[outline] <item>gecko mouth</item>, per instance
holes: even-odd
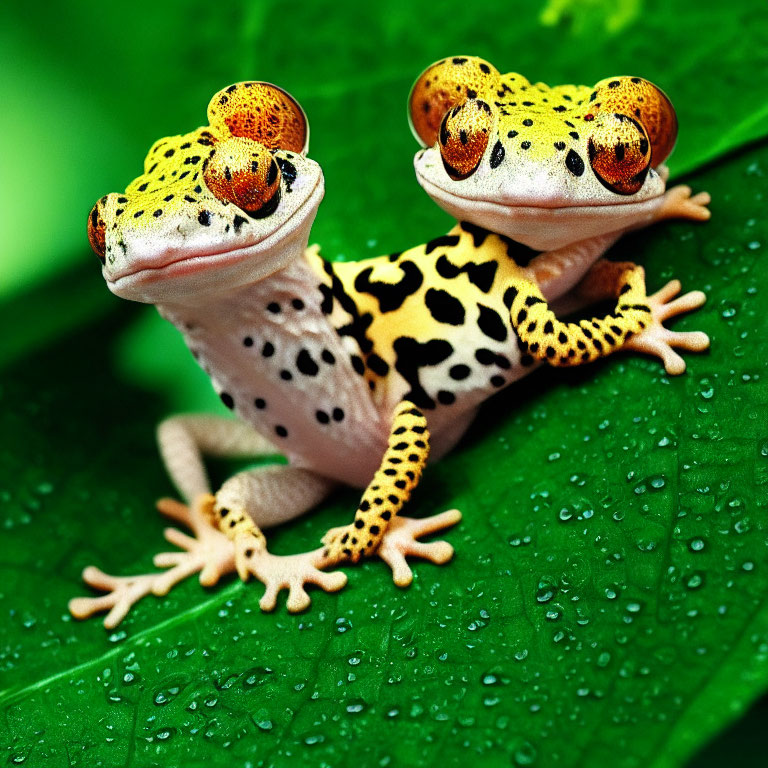
[[[319,174],[307,198],[280,225],[277,229],[258,240],[233,248],[188,254],[170,253],[168,259],[159,263],[146,263],[136,262],[123,271],[106,279],[109,289],[118,295],[128,286],[158,282],[169,278],[184,277],[205,271],[230,267],[272,251],[280,251],[280,245],[294,234],[306,217],[302,214],[318,206],[324,193],[323,176]],[[265,260],[262,277],[281,268],[285,263],[278,258]]]
[[[580,200],[570,203],[564,199],[539,200],[535,205],[528,205],[511,202],[500,202],[498,198],[485,198],[458,194],[454,191],[446,189],[427,178],[417,168],[416,172],[419,183],[429,196],[455,206],[470,206],[490,212],[501,214],[506,211],[533,216],[556,215],[572,215],[574,211],[587,210],[596,215],[605,214],[620,207],[624,210],[631,210],[630,206],[636,206],[639,210],[647,204],[655,201],[664,194],[664,186],[657,192],[641,199],[622,197],[618,195],[615,201],[607,204],[599,201]],[[651,171],[654,178],[657,171]]]

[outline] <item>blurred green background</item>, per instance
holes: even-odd
[[[0,167],[0,431],[0,754],[10,765],[433,765],[668,766],[763,765],[768,682],[767,355],[764,252],[768,182],[768,23],[764,1],[556,0],[470,3],[141,2],[121,6],[88,2],[4,5],[0,11],[0,86],[5,144]],[[115,574],[146,570],[163,541],[153,499],[172,493],[153,445],[153,425],[172,410],[222,410],[175,332],[149,308],[122,303],[107,292],[85,237],[85,216],[99,195],[126,187],[155,138],[196,128],[214,91],[240,78],[271,80],[293,93],[310,117],[311,156],[324,167],[327,192],[311,236],[329,258],[349,259],[402,249],[446,231],[451,224],[415,183],[404,101],[413,80],[432,60],[466,52],[538,81],[591,83],[614,74],[640,74],[662,85],[677,108],[682,132],[670,163],[673,177],[713,193],[713,219],[709,224],[671,223],[623,240],[612,255],[645,264],[651,289],[674,276],[710,295],[707,306],[674,327],[706,330],[714,340],[710,354],[690,358],[686,375],[670,380],[656,361],[619,356],[579,372],[542,371],[491,401],[460,448],[429,472],[409,512],[421,516],[459,505],[465,521],[447,536],[458,552],[445,569],[419,563],[411,590],[396,590],[381,562],[350,569],[350,585],[338,595],[316,594],[307,615],[260,614],[258,585],[229,581],[211,590],[185,583],[166,598],[146,600],[113,632],[68,617],[67,598],[86,593],[78,574],[92,562]],[[313,547],[324,528],[350,519],[356,494],[340,491],[309,519],[274,532],[276,552]]]

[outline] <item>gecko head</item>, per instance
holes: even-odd
[[[160,139],[151,148],[145,160],[143,174],[130,183],[124,192],[108,194],[99,200],[88,215],[88,238],[102,265],[103,275],[111,291],[124,298],[149,303],[196,300],[200,296],[225,292],[271,275],[304,249],[324,188],[320,165],[307,158],[309,130],[305,114],[293,98],[277,86],[260,82],[241,82],[219,91],[208,105],[209,124],[190,133]]]
[[[441,60],[424,71],[413,86],[408,104],[411,127],[422,148],[415,157],[416,179],[435,202],[460,221],[468,221],[542,251],[623,228],[656,209],[665,190],[666,162],[677,137],[677,120],[673,106],[662,90],[644,78],[625,76],[607,78],[590,87],[567,85],[553,87],[531,82],[517,72],[502,74],[488,61],[467,55]]]

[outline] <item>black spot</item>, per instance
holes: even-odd
[[[467,233],[472,235],[473,239],[473,244],[475,248],[479,248],[491,233],[487,230],[470,222],[462,221],[459,226]]]
[[[363,361],[360,357],[356,355],[352,355],[350,359],[353,368],[358,374],[363,375],[365,372],[365,366]]]
[[[520,147],[524,150],[525,150],[529,149],[531,145],[531,141],[522,141]]]
[[[281,310],[280,305],[276,302],[271,302],[271,303],[267,305],[267,309],[270,313],[275,314],[279,313]]]
[[[463,364],[458,364],[450,367],[449,375],[455,380],[463,380],[467,378],[471,373],[471,369],[467,365]]]
[[[610,88],[615,88],[621,85],[619,80],[614,80],[610,82],[608,84],[609,89]]]
[[[328,413],[322,410],[318,410],[315,415],[318,422],[322,424],[328,424],[330,420]]]
[[[430,288],[426,293],[425,298],[425,303],[433,318],[438,322],[456,326],[463,324],[465,319],[465,310],[460,300],[456,298],[446,291],[437,289]]]
[[[253,341],[252,337],[248,336],[246,336],[243,340],[243,345],[247,347],[249,347],[253,346]]]
[[[320,284],[318,288],[322,295],[322,300],[320,306],[321,312],[326,315],[331,313],[333,308],[333,292],[331,288],[324,284]]]
[[[503,298],[503,302],[505,306],[510,310],[518,294],[518,290],[514,287],[509,287],[505,292]]]
[[[393,348],[396,355],[395,367],[412,389],[403,397],[420,407],[431,409],[435,407],[435,402],[427,393],[420,381],[419,372],[422,367],[437,365],[447,359],[454,351],[453,347],[447,340],[435,339],[422,343],[410,337],[398,337],[393,344]]]
[[[280,376],[282,380],[286,381],[290,381],[293,377],[290,371],[284,369],[280,371]]]
[[[497,168],[501,164],[504,159],[505,155],[505,150],[501,142],[497,140],[496,144],[493,147],[489,163],[491,168]]]
[[[515,130],[510,130],[507,135],[509,139],[510,138],[513,138],[517,136],[518,134],[519,133]]]
[[[504,341],[507,337],[507,328],[499,313],[487,306],[478,303],[477,306],[479,311],[478,326],[483,333],[493,339],[499,341]]]
[[[567,169],[576,176],[580,176],[584,173],[585,167],[583,159],[572,149],[568,152],[565,162]]]
[[[256,398],[254,401],[254,405],[257,409],[262,410],[266,408],[266,401],[262,398]]]
[[[332,410],[332,416],[335,421],[340,422],[345,418],[345,414],[342,408],[337,407]]]
[[[278,157],[276,160],[281,172],[283,181],[285,182],[286,187],[286,191],[290,193],[292,190],[292,185],[295,181],[297,176],[297,170],[294,164],[286,159]]]
[[[502,376],[498,375],[491,376],[490,383],[495,387],[499,387],[504,386],[505,380]]]
[[[265,343],[262,349],[262,355],[266,358],[270,357],[274,354],[275,348],[271,342],[265,342]]]
[[[309,376],[313,376],[317,375],[319,368],[317,364],[306,349],[302,349],[299,353],[296,360],[297,369],[303,374]]]
[[[530,119],[525,119],[522,124],[529,127],[533,125],[533,121]]]
[[[370,294],[378,299],[380,311],[384,313],[399,309],[407,298],[418,290],[423,282],[423,274],[413,261],[400,261],[398,265],[403,274],[402,278],[396,283],[377,281],[372,281],[370,277],[373,271],[373,267],[368,267],[359,274],[355,280],[354,286],[357,291]]]
[[[335,363],[335,357],[331,351],[326,349],[321,353],[321,357],[323,361],[331,365]]]
[[[451,392],[444,390],[440,390],[437,394],[437,398],[440,403],[444,405],[452,405],[455,401],[455,395]],[[414,454],[415,458],[408,457],[412,461],[419,459]]]
[[[204,210],[199,213],[198,218],[199,223],[204,226],[210,226],[211,220],[210,213],[206,210]]]
[[[239,232],[240,229],[248,220],[238,214],[234,216],[233,224],[235,232]]]
[[[579,139],[579,135],[576,131],[572,131],[568,133],[571,137],[577,140]]]
[[[445,236],[438,237],[431,240],[425,244],[424,249],[425,254],[430,254],[436,247],[452,247],[458,244],[460,239],[460,235],[443,235]]]
[[[565,149],[566,145],[564,142],[560,141],[554,143],[554,147],[558,150],[561,151]]]
[[[275,428],[275,433],[280,437],[287,437],[288,433],[287,429],[283,426],[278,424]]]
[[[378,355],[372,352],[368,357],[366,361],[369,369],[379,376],[385,376],[389,371],[389,365]]]
[[[299,310],[300,310],[304,309],[305,305],[303,301],[298,298],[296,298],[291,301],[291,303],[294,309]]]
[[[498,267],[498,263],[494,260],[485,262],[478,264],[473,262],[469,262],[461,267],[457,267],[448,259],[446,255],[441,255],[435,264],[435,268],[439,275],[446,279],[452,279],[457,277],[462,274],[466,274],[469,281],[486,294],[490,291],[494,281]]]
[[[232,409],[234,406],[234,401],[232,396],[226,392],[222,392],[219,396],[222,402],[228,409]]]

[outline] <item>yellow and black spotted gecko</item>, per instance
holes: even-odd
[[[332,592],[345,586],[346,575],[324,569],[376,554],[391,566],[397,585],[411,583],[407,554],[445,563],[454,552],[447,542],[422,543],[417,538],[457,523],[456,509],[420,520],[399,516],[430,457],[437,460],[455,445],[472,420],[480,403],[542,363],[575,366],[623,349],[659,354],[669,373],[681,373],[685,366],[674,347],[700,351],[709,345],[704,333],[673,333],[661,321],[704,303],[700,291],[677,298],[677,281],[647,297],[642,268],[597,260],[624,231],[669,217],[708,219],[708,196],[680,186],[665,193],[665,161],[676,138],[676,116],[665,94],[645,79],[618,77],[587,87],[533,85],[518,74],[501,75],[487,61],[458,56],[430,66],[416,82],[409,101],[412,127],[425,148],[416,155],[416,173],[426,191],[461,222],[448,233],[401,253],[351,263],[330,263],[306,244],[323,191],[322,169],[307,157],[308,125],[298,102],[276,86],[258,82],[237,83],[215,94],[208,108],[209,125],[184,135],[161,139],[149,151],[143,172],[125,191],[100,198],[89,216],[88,235],[110,290],[123,298],[152,304],[177,327],[236,420],[190,415],[169,418],[158,427],[160,449],[169,474],[189,506],[164,499],[160,511],[192,529],[194,537],[169,528],[165,536],[181,550],[157,555],[154,563],[167,571],[119,578],[86,568],[85,581],[107,594],[70,601],[77,618],[108,610],[105,626],[114,627],[142,595],[166,593],[177,581],[197,572],[206,586],[235,569],[244,580],[252,574],[267,586],[260,607],[271,610],[281,589],[289,589],[288,610],[308,607],[307,582]],[[315,551],[284,557],[270,554],[262,530],[307,512],[340,483],[366,488],[351,524],[329,531]],[[239,472],[212,494],[202,456],[256,456],[282,452],[290,463]],[[611,296],[617,301],[612,315],[573,323],[560,321],[547,302],[568,309]]]

